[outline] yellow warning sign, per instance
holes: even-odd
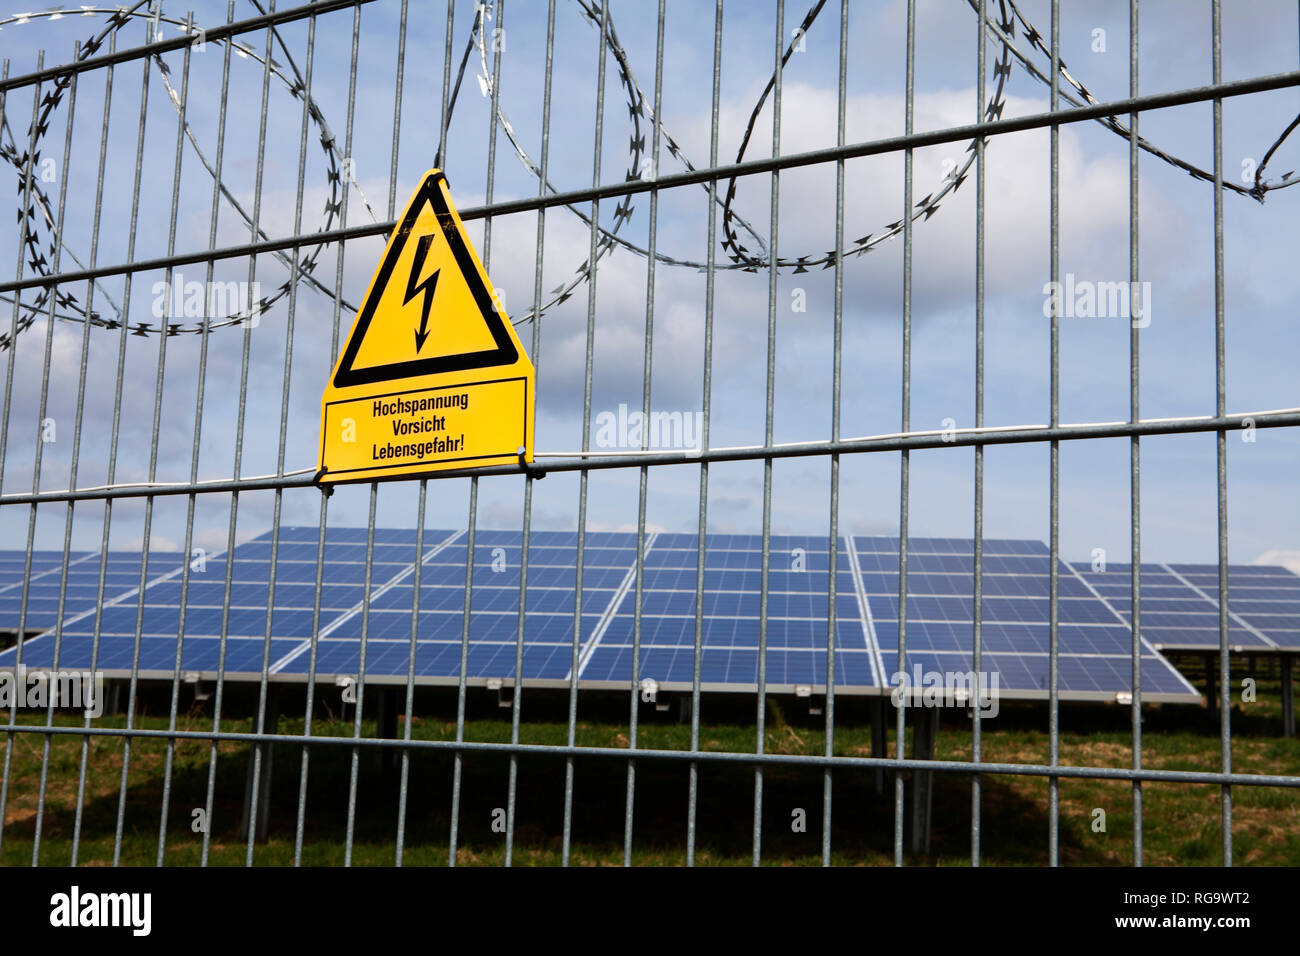
[[[392,234],[322,400],[319,482],[328,483],[416,475],[442,470],[532,461],[535,372],[464,230],[440,170],[427,171]]]

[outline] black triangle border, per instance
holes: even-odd
[[[367,296],[352,330],[333,382],[336,389],[419,376],[511,365],[518,361],[519,352],[494,303],[491,293],[481,279],[478,264],[463,238],[456,218],[439,187],[446,177],[440,172],[426,177],[389,242],[383,262],[370,291],[379,293]],[[492,349],[409,361],[358,369],[353,366],[379,301],[426,201],[431,205],[457,265],[465,279],[496,346]]]

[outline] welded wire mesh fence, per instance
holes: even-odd
[[[352,863],[370,751],[397,754],[395,862],[402,863],[409,819],[428,810],[409,786],[413,760],[450,754],[449,863],[458,862],[469,759],[494,754],[509,763],[500,805],[504,863],[514,860],[522,758],[548,757],[563,765],[560,861],[571,861],[579,758],[626,768],[622,860],[634,863],[639,771],[668,764],[687,769],[685,862],[696,862],[701,777],[713,766],[752,769],[752,862],[763,860],[766,777],[777,767],[821,772],[821,861],[832,862],[839,781],[888,770],[893,776],[893,861],[904,862],[908,787],[930,771],[970,785],[969,861],[982,859],[982,787],[1005,775],[1045,779],[1047,861],[1060,863],[1061,781],[1103,779],[1131,784],[1133,862],[1142,863],[1144,783],[1218,786],[1223,862],[1232,863],[1234,788],[1300,788],[1300,775],[1234,771],[1228,513],[1230,435],[1300,426],[1300,407],[1236,407],[1228,401],[1225,206],[1286,190],[1296,179],[1273,174],[1293,121],[1241,178],[1224,148],[1224,104],[1300,87],[1296,69],[1224,80],[1220,53],[1226,12],[1217,1],[1195,7],[1210,42],[1209,82],[1142,94],[1140,32],[1165,29],[1128,4],[1127,93],[1101,100],[1062,62],[1061,5],[985,0],[936,5],[961,28],[960,68],[974,92],[961,119],[917,129],[917,44],[931,5],[910,0],[890,44],[902,67],[900,124],[887,134],[854,138],[850,73],[858,67],[853,21],[878,11],[818,0],[809,9],[635,6],[625,46],[614,2],[433,4],[328,0],[282,8],[256,1],[193,14],[146,1],[21,14],[0,21],[6,44],[39,35],[48,50],[11,52],[0,81],[0,154],[17,185],[13,278],[0,283],[5,394],[0,435],[0,531],[22,565],[12,585],[15,672],[23,667],[24,635],[47,634],[56,671],[74,602],[134,613],[133,634],[107,637],[92,613],[89,671],[120,670],[124,720],[64,719],[54,705],[8,708],[0,802],[0,854],[17,839],[37,864],[55,851],[78,863],[91,841],[116,864],[140,824],[126,813],[137,779],[155,779],[156,862],[173,859],[177,820],[195,821],[196,862],[208,863],[231,752],[249,751],[244,860],[254,862],[274,744],[300,756],[293,800],[293,863],[311,856],[310,774],[326,754],[347,754],[343,862]],[[942,455],[942,470],[971,476],[973,672],[983,673],[985,467],[989,448],[1047,446],[1048,639],[1047,760],[987,762],[980,708],[972,710],[968,758],[936,759],[907,750],[925,716],[894,707],[892,753],[847,754],[836,739],[837,612],[845,535],[860,527],[861,495],[841,492],[842,471],[867,458],[900,462],[891,531],[897,529],[897,670],[907,672],[913,454]],[[1200,204],[1186,219],[1212,246],[1214,413],[1141,417],[1141,321],[1129,326],[1127,416],[1067,421],[1060,399],[1064,304],[1058,292],[1047,300],[1046,408],[986,415],[986,208],[1006,196],[988,188],[989,152],[1016,134],[1047,134],[1047,193],[1033,198],[1049,224],[1040,257],[1053,288],[1061,289],[1062,197],[1082,188],[1061,165],[1062,139],[1088,127],[1122,139],[1127,161],[1127,290],[1142,285],[1139,171],[1152,165],[1191,174]],[[511,315],[543,377],[538,410],[582,427],[577,451],[539,451],[536,462],[321,494],[313,482],[316,401],[404,190],[426,167],[450,168],[486,269],[512,292]],[[1214,435],[1216,496],[1196,504],[1217,517],[1219,763],[1193,770],[1150,766],[1143,761],[1142,441]],[[1062,450],[1108,439],[1127,443],[1131,626],[1129,766],[1069,766],[1059,755]],[[508,741],[471,740],[467,732],[476,554],[503,512],[521,537],[512,675],[524,674],[531,549],[541,478],[568,496],[576,559],[563,741],[526,742],[527,685],[512,687]],[[825,503],[824,738],[820,753],[769,752],[768,633],[773,523],[782,524],[779,462],[812,462]],[[718,525],[735,462],[762,468],[753,510],[762,538],[753,748],[708,748],[703,670],[707,537]],[[578,720],[593,482],[606,474],[635,479],[616,494],[635,545],[626,735],[620,747],[583,744]],[[642,746],[645,553],[657,529],[654,481],[676,475],[671,511],[695,542],[688,742],[681,750]],[[231,718],[227,655],[248,650],[229,636],[240,613],[234,562],[222,558],[211,699],[200,718],[187,715],[186,645],[188,602],[179,599],[171,644],[154,644],[144,595],[160,574],[189,594],[203,560],[233,554],[253,526],[270,529],[266,588],[247,721]],[[921,230],[942,229],[974,253],[961,313],[973,386],[970,426],[917,427],[912,389],[919,281],[912,257]],[[698,448],[656,449],[645,435],[617,451],[591,441],[602,394],[600,342],[631,335],[619,376],[641,384],[640,412],[649,421],[663,364],[679,365],[680,326],[658,300],[668,271],[693,276]],[[416,738],[421,578],[445,536],[425,529],[433,514],[462,529],[466,559],[453,732],[438,740]],[[323,733],[319,657],[327,530],[338,516],[365,520],[357,560],[359,647],[348,734]],[[844,402],[867,347],[853,325],[852,272],[875,249],[897,249],[891,302],[897,423],[856,434]],[[814,375],[827,381],[818,425],[779,428],[785,278],[824,272],[830,302]],[[288,525],[312,525],[316,555],[304,681],[278,681],[280,553]],[[405,677],[389,684],[366,680],[379,596],[410,579]],[[782,184],[806,171],[825,173],[832,247],[796,255],[781,241],[808,213],[782,205]],[[715,337],[715,318],[737,308],[762,356],[741,371],[762,438],[733,441],[719,425],[736,382],[734,330]],[[1138,132],[1148,111],[1208,106],[1212,149],[1203,167]],[[882,227],[853,239],[853,162],[901,159]],[[804,80],[787,87],[786,68],[800,55],[817,56],[833,121],[833,143],[815,147],[783,129],[815,100]],[[751,110],[737,109],[723,72],[726,26],[745,37]],[[408,577],[399,581],[374,558],[388,523],[414,528]],[[172,805],[177,753],[206,757],[200,806]],[[686,81],[694,94],[697,125],[674,139],[664,91]],[[403,729],[363,736],[366,700],[390,690]],[[48,794],[74,788],[72,829],[45,830]],[[87,814],[102,748],[111,747],[118,784]],[[933,146],[955,156],[937,184],[917,174],[918,153]],[[969,230],[942,222],[950,204],[974,192]],[[1049,105],[1013,101],[1012,71]],[[161,688],[162,721],[142,719],[147,689]],[[140,552],[124,573],[112,561],[124,543]],[[29,747],[40,748],[36,775],[17,772]],[[610,120],[629,128],[625,169]],[[600,295],[636,303],[635,323]],[[593,118],[578,137],[570,120],[582,108]],[[770,122],[770,153],[757,148]],[[189,274],[201,301],[191,312]]]

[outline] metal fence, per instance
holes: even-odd
[[[102,514],[97,549],[106,559],[116,511],[141,505],[142,550],[148,550],[156,506],[185,503],[177,545],[188,557],[196,546],[196,517],[211,502],[228,512],[225,548],[236,546],[241,502],[269,493],[270,526],[277,537],[286,505],[318,500],[319,546],[322,554],[332,502],[312,485],[311,468],[288,470],[292,377],[323,382],[326,369],[294,367],[302,296],[322,291],[332,305],[329,363],[337,353],[348,303],[343,278],[349,244],[361,262],[392,228],[400,184],[415,167],[443,166],[463,142],[451,120],[466,109],[480,59],[479,92],[488,104],[483,201],[460,209],[466,222],[482,221],[482,261],[492,269],[494,224],[505,217],[536,216],[535,256],[529,311],[515,316],[534,361],[548,361],[544,334],[549,309],[586,294],[581,451],[543,457],[522,475],[511,466],[418,481],[414,525],[422,555],[429,493],[444,482],[468,484],[467,541],[472,555],[480,518],[480,487],[493,481],[522,485],[523,559],[516,673],[522,672],[529,541],[535,485],[542,474],[576,473],[578,596],[573,661],[577,664],[589,479],[613,469],[637,478],[637,594],[641,591],[651,476],[666,465],[698,469],[695,678],[690,709],[690,748],[679,752],[638,746],[638,682],[629,685],[628,748],[577,745],[578,683],[574,666],[564,745],[521,744],[523,686],[511,697],[509,744],[467,741],[465,666],[459,683],[456,740],[413,740],[414,668],[405,683],[405,734],[393,740],[362,736],[363,669],[351,738],[317,734],[314,673],[307,686],[302,734],[275,733],[264,669],[251,733],[222,729],[223,680],[217,682],[211,730],[180,730],[181,658],[170,682],[167,730],[137,727],[139,628],[123,728],[56,723],[53,703],[41,722],[21,722],[11,706],[5,728],[4,784],[0,785],[0,848],[13,795],[10,767],[18,743],[32,741],[43,748],[32,862],[41,861],[45,792],[60,771],[51,765],[51,742],[66,736],[81,740],[71,861],[77,862],[91,743],[114,742],[123,755],[113,861],[120,859],[132,750],[149,738],[168,742],[156,859],[165,859],[174,748],[188,741],[209,748],[206,817],[213,813],[220,745],[251,746],[254,792],[269,743],[301,748],[295,862],[302,861],[310,757],[330,747],[350,753],[346,861],[351,862],[361,754],[381,748],[401,753],[401,799],[396,828],[396,862],[402,863],[409,760],[429,751],[455,754],[448,860],[456,863],[464,756],[491,753],[508,757],[505,862],[514,852],[518,759],[526,754],[564,758],[563,862],[570,862],[576,756],[626,765],[624,862],[632,863],[637,769],[665,761],[688,767],[686,863],[695,863],[700,770],[718,764],[753,768],[753,863],[762,860],[764,775],[772,766],[798,766],[823,771],[822,860],[829,864],[835,781],[881,770],[894,772],[894,862],[903,864],[906,771],[967,778],[970,787],[970,862],[980,863],[982,783],[995,775],[1028,775],[1048,781],[1048,859],[1059,863],[1059,782],[1082,778],[1128,781],[1132,787],[1134,862],[1142,862],[1142,801],[1145,782],[1219,785],[1222,815],[1222,861],[1232,863],[1234,787],[1300,787],[1300,777],[1233,771],[1228,606],[1228,434],[1249,425],[1259,429],[1300,426],[1300,409],[1232,411],[1226,399],[1224,205],[1233,193],[1260,198],[1289,179],[1268,180],[1261,162],[1252,183],[1238,185],[1224,170],[1223,101],[1300,85],[1300,71],[1223,81],[1219,0],[1194,9],[1211,23],[1213,83],[1143,95],[1139,90],[1139,2],[1131,0],[1128,98],[1099,102],[1066,70],[1060,58],[1060,0],[1040,31],[1012,0],[953,2],[953,14],[968,17],[976,99],[966,125],[915,132],[916,0],[908,0],[905,37],[905,127],[896,136],[853,141],[846,136],[850,19],[860,6],[840,0],[837,50],[838,128],[834,146],[805,151],[782,139],[783,69],[815,23],[820,29],[835,11],[817,0],[799,21],[776,3],[770,15],[771,72],[734,162],[722,162],[723,1],[680,14],[689,28],[711,40],[697,85],[711,96],[708,156],[698,167],[660,123],[665,71],[674,69],[664,0],[658,2],[653,80],[647,96],[614,29],[612,2],[576,0],[579,16],[594,27],[583,55],[596,55],[591,187],[557,189],[550,124],[555,110],[556,0],[545,4],[545,56],[539,74],[502,79],[507,19],[528,5],[499,1],[433,13],[424,4],[329,0],[277,9],[252,0],[252,14],[238,20],[232,0],[223,21],[201,21],[144,1],[126,8],[46,11],[4,21],[5,38],[33,22],[96,14],[104,21],[71,59],[12,74],[6,59],[0,95],[6,141],[0,154],[18,172],[19,192],[14,277],[0,284],[10,306],[4,420],[0,429],[0,508],[27,555],[27,579],[38,540],[58,539],[61,518],[63,606],[75,514]],[[842,534],[841,464],[847,456],[897,455],[899,544],[899,669],[907,659],[909,482],[911,452],[942,448],[949,469],[973,470],[975,670],[980,671],[985,451],[989,446],[1045,443],[1050,447],[1051,676],[1046,764],[989,763],[982,756],[980,710],[974,710],[970,760],[927,760],[908,755],[907,708],[896,708],[893,755],[843,755],[836,747],[835,656],[828,636],[824,747],[820,756],[767,752],[766,605],[775,464],[780,458],[824,461],[829,489],[828,542]],[[1214,235],[1214,415],[1142,419],[1138,328],[1130,333],[1129,417],[1125,421],[1062,422],[1059,403],[1060,303],[1051,307],[1051,398],[1045,423],[985,426],[985,152],[1000,137],[1023,131],[1049,130],[1052,282],[1060,281],[1062,171],[1058,168],[1061,132],[1099,122],[1128,141],[1130,283],[1139,283],[1139,161],[1170,163],[1203,180]],[[1222,765],[1217,770],[1154,770],[1144,764],[1140,662],[1142,438],[1200,433],[1216,435],[1220,645],[1217,658]],[[1059,760],[1057,562],[1061,554],[1061,443],[1127,438],[1130,450],[1132,601],[1131,768],[1063,765]],[[703,272],[702,450],[685,454],[643,447],[621,455],[591,449],[594,347],[599,328],[612,320],[596,306],[602,263],[617,251],[640,255],[645,265],[642,413],[651,414],[657,272],[688,264]],[[763,618],[753,752],[719,752],[701,747],[700,643],[711,469],[729,461],[762,463]],[[943,431],[914,428],[912,409],[913,233],[970,177],[975,192],[975,280],[968,296],[975,371],[974,426]],[[895,433],[846,438],[840,426],[845,361],[844,280],[853,258],[889,240],[901,243],[901,418]],[[775,409],[779,275],[822,267],[835,277],[830,439],[776,442]],[[717,447],[712,439],[715,285],[723,271],[767,280],[764,437],[760,444]],[[142,275],[161,274],[168,286],[184,266],[203,271],[208,283],[244,268],[251,287],[275,263],[288,279],[197,323],[150,323],[138,317]],[[822,256],[783,256],[779,251],[781,178],[805,166],[835,169],[834,248]],[[902,155],[897,219],[881,233],[846,241],[846,163],[863,157]],[[74,389],[55,369],[55,327],[76,329],[75,428],[65,488],[41,481],[44,442],[30,440],[47,420],[50,397]],[[1207,171],[1139,137],[1139,120],[1147,110],[1211,104],[1214,161]],[[373,120],[392,98],[386,214],[358,223],[360,203],[371,209],[351,163],[357,106]],[[707,190],[707,258],[695,262],[660,251],[659,203],[689,190]],[[542,287],[547,215],[572,209],[587,230],[586,258],[576,273],[550,292]],[[200,480],[206,396],[233,396],[233,458],[221,478]],[[398,164],[413,107],[408,63],[440,58],[441,92],[420,99],[416,123],[438,122],[436,155],[405,156]],[[364,13],[382,7],[387,42],[396,49],[382,94],[357,86]],[[631,171],[606,163],[607,74],[612,65],[628,98],[633,123]],[[499,103],[503,83],[532,84],[540,95],[540,139],[535,143],[512,127]],[[969,154],[937,191],[914,178],[914,151],[937,144],[969,144]],[[1004,87],[1014,66],[1050,89],[1050,110],[1003,117]],[[195,196],[193,147],[209,181],[206,243],[185,242],[181,195]],[[498,149],[514,149],[535,181],[534,197],[495,198]],[[278,310],[285,318],[280,369],[250,361],[258,319]],[[140,101],[133,153],[122,179],[106,161],[124,104]],[[164,408],[179,400],[177,377],[191,396],[192,436],[182,447],[159,432]],[[770,183],[766,228],[748,224],[734,203],[739,182]],[[107,438],[104,481],[85,487],[77,474],[82,443]],[[332,129],[313,92],[317,85],[346,84],[344,130]],[[279,416],[274,455],[245,444],[249,416]],[[617,234],[634,197],[648,200],[648,233],[643,247]],[[111,435],[82,434],[87,405],[109,401],[96,388],[113,387]],[[268,98],[274,83],[289,91],[298,114],[292,125],[268,128]],[[40,375],[36,407],[20,404],[22,362],[16,364],[24,339],[41,347],[20,354]],[[293,214],[273,220],[262,186],[279,169]],[[250,379],[283,374],[277,406],[250,405]],[[397,486],[368,485],[366,588],[372,572],[370,553],[382,496]],[[765,106],[773,121],[771,156],[745,158]],[[161,86],[169,98],[173,124],[146,132],[149,105]],[[227,112],[258,118],[254,139],[227,142]],[[84,262],[64,235],[74,216],[91,216]],[[231,58],[253,60],[258,83],[235,91]],[[209,370],[211,342],[241,340],[237,361],[225,351],[220,371]],[[148,154],[170,156],[171,182],[144,174]],[[217,117],[215,144],[200,149],[192,122]],[[828,635],[834,635],[837,548],[831,547]],[[305,180],[311,154],[326,173],[322,195]],[[196,344],[176,373],[168,361],[186,334]],[[254,861],[258,814],[266,811],[253,800],[246,860]],[[31,488],[22,487],[17,456],[31,443]],[[242,166],[252,189],[227,188],[227,171]],[[218,71],[191,82],[191,66],[201,54]],[[305,226],[304,206],[323,199],[323,219]],[[274,459],[270,474],[246,477],[248,462]],[[151,384],[132,359],[152,348]],[[296,156],[268,154],[270,142],[296,143]],[[235,210],[234,227],[217,221],[223,203]],[[25,583],[18,635],[29,632]],[[160,479],[170,460],[183,477]],[[208,862],[210,837],[205,830],[200,861]]]

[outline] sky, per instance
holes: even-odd
[[[445,3],[408,3],[400,97],[397,89],[401,2],[378,0],[358,12],[346,10],[318,17],[311,54],[312,117],[290,88],[308,69],[308,22],[279,28],[263,117],[265,30],[241,37],[251,50],[231,55],[222,129],[224,44],[191,47],[183,127],[173,98],[186,78],[184,53],[115,66],[106,110],[106,70],[86,72],[49,112],[38,143],[51,212],[64,223],[60,269],[203,250],[211,244],[217,143],[223,148],[214,245],[248,243],[252,215],[269,238],[340,226],[329,170],[348,157],[346,225],[391,220],[435,161],[448,30]],[[321,391],[384,248],[380,236],[315,250],[315,277],[330,294],[301,283],[250,327],[158,338],[40,318],[0,355],[5,431],[0,494],[63,489],[90,486],[112,481],[215,479],[315,468]],[[537,452],[581,449],[589,304],[594,318],[590,444],[601,413],[642,406],[648,320],[652,411],[703,412],[706,278],[699,269],[659,262],[649,309],[647,259],[618,247],[561,303],[518,331],[538,370]],[[768,341],[769,271],[717,273],[709,424],[712,447],[763,443],[772,355],[772,435],[775,443],[829,439],[833,407],[834,271],[819,269],[776,276],[774,341]],[[1045,424],[1050,412],[1049,130],[994,136],[986,147],[985,425]],[[1139,333],[1142,418],[1206,416],[1215,412],[1214,187],[1144,152],[1139,165],[1140,270],[1151,320]],[[1225,401],[1230,413],[1299,407],[1300,186],[1255,199],[1224,193]],[[971,427],[975,415],[975,189],[973,175],[913,229],[910,428]],[[636,136],[652,149],[653,123],[633,124],[615,56],[608,55],[599,172],[593,170],[600,36],[577,2],[557,0],[548,179],[559,191],[624,180]],[[841,437],[902,430],[903,243],[900,235],[844,260]],[[1060,273],[1082,283],[1129,278],[1129,143],[1098,123],[1070,123],[1060,130]],[[1217,561],[1215,435],[1145,437],[1141,443],[1143,557],[1149,561]],[[1227,436],[1231,561],[1300,560],[1300,434],[1292,427]],[[1061,548],[1066,559],[1127,561],[1130,553],[1130,441],[1124,438],[1061,443]],[[865,142],[905,132],[906,3],[853,0],[847,27],[845,141]],[[914,129],[965,126],[982,114],[976,87],[977,16],[964,1],[917,0]],[[666,2],[661,127],[696,168],[709,165],[714,8],[701,0]],[[1060,319],[1060,421],[1120,422],[1130,417],[1129,319],[1075,316]],[[828,163],[781,173],[777,209],[769,174],[738,182],[734,209],[780,257],[819,256],[835,246],[836,166]],[[840,5],[828,2],[783,71],[778,151],[788,154],[836,144]],[[721,46],[718,162],[738,160],[745,126],[773,70],[777,4],[727,2]],[[499,104],[523,151],[540,158],[547,4],[510,0],[489,21],[501,46]],[[1201,86],[1212,80],[1210,3],[1143,2],[1138,80],[1143,94]],[[990,446],[985,453],[985,535],[1046,540],[1049,533],[1049,446]],[[1062,3],[1060,50],[1070,72],[1101,102],[1129,95],[1128,2]],[[1223,79],[1293,71],[1300,63],[1296,2],[1250,0],[1223,5]],[[910,533],[965,538],[973,534],[974,450],[951,446],[911,454]],[[444,171],[460,208],[486,202],[491,111],[474,49],[450,120]],[[876,452],[841,457],[838,519],[842,533],[896,534],[900,522],[899,454]],[[539,216],[529,212],[467,222],[468,232],[513,317],[532,307]],[[1241,182],[1300,109],[1300,88],[1226,99],[1223,108],[1223,176]],[[844,238],[878,236],[904,214],[904,156],[893,153],[845,161]],[[76,505],[0,506],[0,548],[59,547],[98,548],[105,528],[102,501]],[[70,60],[75,44],[105,30],[106,16],[75,11],[58,18],[0,19],[0,44],[11,76]],[[830,459],[813,457],[773,462],[770,524],[774,532],[826,533],[831,512]],[[710,467],[709,530],[756,532],[763,527],[763,464],[757,460]],[[658,196],[657,250],[680,261],[708,257],[708,193],[691,185]],[[1144,113],[1139,132],[1164,151],[1207,170],[1214,164],[1210,103]],[[649,470],[646,528],[693,532],[698,524],[699,467],[689,463]],[[657,26],[655,4],[612,0],[609,16],[637,86],[654,100]],[[573,211],[558,207],[545,214],[542,290],[568,285],[587,260],[591,230]],[[591,473],[586,517],[589,530],[635,529],[641,473],[632,467]],[[95,285],[96,310],[150,323],[160,269],[125,280],[111,275]],[[556,472],[534,485],[533,527],[572,530],[578,521],[579,476]],[[478,526],[520,528],[524,479],[507,475],[479,481]],[[539,185],[498,123],[492,200],[535,197]],[[469,480],[439,479],[428,482],[427,527],[463,528],[468,522]],[[230,542],[231,496],[205,493],[194,504],[194,546],[218,551]],[[968,154],[964,142],[914,151],[914,199],[930,195]],[[1049,88],[1014,61],[1003,95],[1003,117],[1049,110]],[[271,254],[218,262],[213,276],[278,289],[290,269]],[[381,483],[376,500],[378,526],[410,527],[416,519],[418,481]],[[184,547],[188,498],[175,495],[152,505],[150,546]],[[108,526],[112,548],[143,546],[146,500],[117,500]],[[238,499],[236,543],[268,529],[278,504],[274,492],[247,492]],[[1,140],[26,151],[33,106],[31,86],[8,92]],[[330,525],[365,525],[371,494],[365,485],[340,488],[329,501]],[[282,524],[317,524],[321,493],[300,487],[279,496]],[[227,3],[164,3],[163,15],[211,27],[226,21]],[[651,199],[643,192],[617,234],[638,246],[648,243]],[[742,158],[773,154],[773,101],[767,98]],[[474,4],[455,3],[452,79],[474,23]],[[0,159],[0,202],[23,208],[20,172]],[[1270,159],[1268,179],[1300,167],[1300,132]],[[1050,3],[1016,0],[1022,16],[1050,38]],[[133,18],[112,36],[120,49],[144,42],[146,23]],[[0,271],[18,261],[19,233],[0,234]],[[783,42],[806,16],[808,3],[784,4]],[[987,41],[988,90],[1002,47]],[[0,300],[0,333],[11,330],[14,305]],[[599,222],[612,230],[618,200],[604,201]],[[234,0],[236,20],[259,13],[250,0]],[[186,282],[207,278],[197,264],[179,268]],[[660,172],[685,168],[662,148]],[[1016,35],[1046,76],[1051,66]],[[52,230],[36,223],[48,259]],[[85,303],[87,282],[64,287]],[[331,161],[321,136],[340,144]]]

